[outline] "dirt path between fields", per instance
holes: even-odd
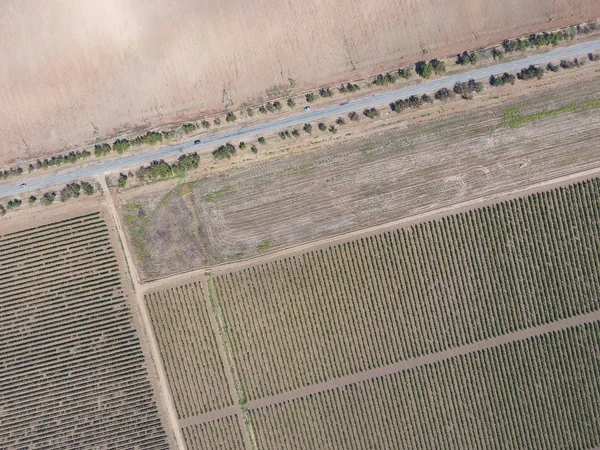
[[[105,177],[101,175],[98,180],[104,192],[105,200],[107,206],[112,216],[123,251],[126,263],[133,286],[142,322],[146,336],[145,340],[148,345],[155,367],[158,379],[158,384],[162,395],[163,401],[170,424],[177,448],[181,450],[186,450],[185,443],[178,422],[173,400],[167,383],[167,379],[166,375],[154,333],[144,299],[144,289],[140,283],[138,274],[133,259],[126,242],[119,218],[109,189],[106,183]]]
[[[254,410],[307,397],[346,386],[390,375],[402,371],[426,365],[433,364],[453,358],[471,353],[553,332],[576,326],[594,322],[600,320],[600,311],[570,318],[504,335],[445,351],[403,361],[387,366],[320,383],[257,400],[248,403],[248,410]]]

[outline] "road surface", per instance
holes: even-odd
[[[23,195],[30,191],[68,183],[76,180],[90,178],[106,173],[122,171],[140,166],[156,160],[174,157],[186,152],[210,153],[218,146],[227,142],[245,140],[288,128],[299,127],[305,123],[319,121],[329,117],[345,115],[352,111],[360,112],[365,108],[390,103],[401,98],[433,92],[444,87],[451,87],[458,81],[466,81],[470,79],[488,79],[491,75],[507,72],[514,72],[531,64],[544,64],[553,61],[587,55],[600,49],[600,39],[566,47],[558,48],[542,54],[533,55],[528,57],[437,79],[415,85],[379,93],[333,105],[313,108],[309,111],[303,111],[281,118],[277,118],[265,123],[255,124],[235,130],[225,132],[204,138],[200,144],[196,145],[192,142],[161,148],[147,152],[123,157],[115,160],[105,161],[99,159],[97,163],[87,167],[74,168],[66,173],[54,174],[28,181],[26,186],[20,186],[24,178],[18,177],[10,180],[13,184],[0,185],[0,198]]]

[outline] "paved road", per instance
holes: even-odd
[[[46,188],[80,179],[89,178],[106,173],[115,172],[149,163],[153,160],[169,158],[187,152],[210,153],[215,147],[230,141],[250,140],[250,138],[268,134],[283,129],[301,126],[305,123],[318,121],[333,116],[341,116],[353,111],[361,112],[364,108],[389,103],[397,99],[433,92],[443,87],[451,87],[458,81],[465,81],[471,78],[478,79],[486,79],[494,74],[517,71],[530,64],[544,64],[562,59],[585,55],[600,50],[600,39],[562,48],[558,48],[548,52],[463,73],[444,77],[435,80],[380,93],[344,102],[340,104],[313,108],[310,112],[303,111],[264,123],[256,124],[204,138],[201,144],[196,145],[192,142],[158,149],[109,161],[98,160],[96,164],[83,168],[75,168],[70,171],[29,181],[25,187],[20,187],[23,177],[18,177],[10,180],[13,184],[0,186],[0,198],[22,195],[29,191]]]

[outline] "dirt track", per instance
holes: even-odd
[[[362,2],[317,1],[276,3],[271,0],[216,2],[180,0],[175,3],[109,0],[102,2],[44,2],[30,0],[3,2],[0,11],[0,52],[4,55],[0,75],[0,93],[5,103],[0,115],[1,165],[50,153],[123,132],[185,119],[224,108],[224,97],[232,98],[233,107],[346,79],[355,79],[417,60],[427,51],[427,57],[438,57],[497,42],[509,37],[569,25],[600,16],[600,4],[592,0],[558,0],[549,4],[543,0],[473,1],[436,0],[426,3],[385,0],[366,4]]]

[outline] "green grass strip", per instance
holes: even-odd
[[[503,116],[502,125],[507,127],[514,128],[518,127],[524,124],[556,116],[560,114],[577,112],[600,108],[600,100],[594,99],[583,103],[566,105],[558,108],[527,115],[520,115],[520,107],[513,107],[506,110]]]

